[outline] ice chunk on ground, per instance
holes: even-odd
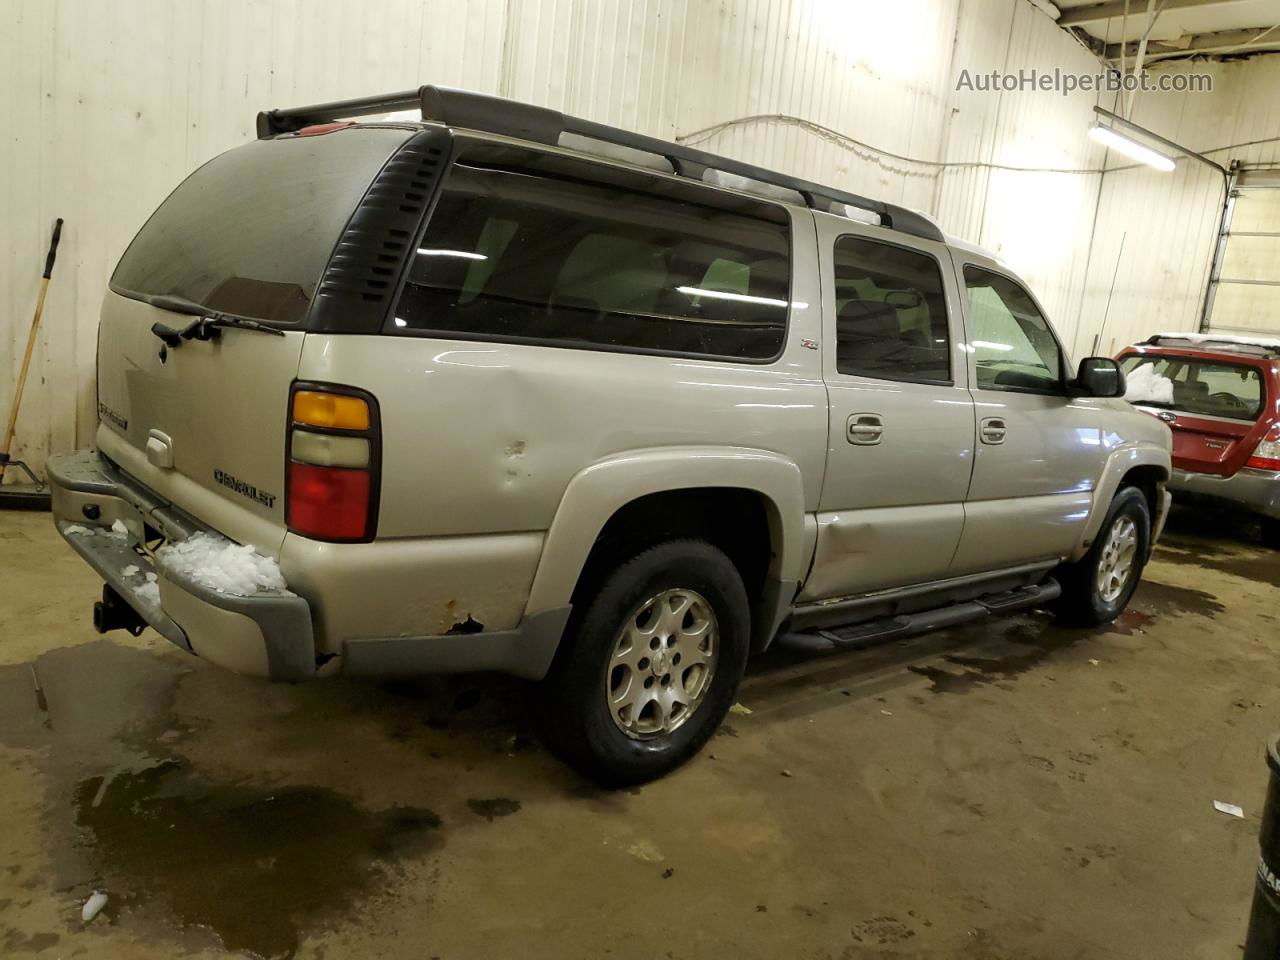
[[[112,524],[110,529],[111,533],[117,536],[128,536],[128,528],[120,519],[116,519]]]
[[[216,535],[200,532],[185,541],[169,544],[157,551],[157,556],[166,571],[221,593],[240,596],[247,596],[265,590],[284,590],[286,584],[276,561],[260,554],[250,545],[239,545]]]
[[[1170,404],[1174,403],[1173,384],[1170,379],[1156,373],[1154,365],[1148,363],[1139,366],[1127,375],[1125,399],[1132,403],[1150,402]]]
[[[156,582],[158,578],[156,573],[152,572],[147,572],[145,576],[146,581],[150,583]]]
[[[78,524],[70,524],[65,529],[65,533],[69,535],[92,535],[94,531],[86,526]]]
[[[127,578],[137,575],[139,572],[139,568],[135,565],[130,565],[123,568],[122,575]]]
[[[108,901],[108,897],[106,893],[101,891],[95,891],[86,901],[82,908],[82,922],[87,924],[93,920],[106,905]]]
[[[156,605],[160,605],[160,595],[158,583],[154,581],[148,581],[137,588],[136,592],[138,596]]]

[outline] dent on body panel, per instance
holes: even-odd
[[[468,621],[482,625],[487,632],[514,628],[522,617],[543,540],[539,533],[507,535],[409,539],[362,544],[326,544],[290,535],[282,549],[281,568],[292,589],[311,602],[319,651],[338,652],[344,640],[370,637],[429,636],[469,630]]]
[[[841,511],[821,514],[816,521],[820,530],[811,571],[800,595],[801,600],[822,599],[934,579],[945,571],[960,540],[964,519],[963,506],[957,503]]]

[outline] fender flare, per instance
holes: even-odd
[[[1109,456],[1094,491],[1092,507],[1081,537],[1069,557],[1072,562],[1079,559],[1087,553],[1099,531],[1107,512],[1124,476],[1135,467],[1152,466],[1160,468],[1163,473],[1163,481],[1167,482],[1171,475],[1171,458],[1168,449],[1146,444],[1133,444],[1116,449]],[[1152,516],[1153,532],[1158,529],[1160,520],[1159,516]]]
[[[588,466],[570,479],[547,533],[526,606],[526,616],[545,610],[567,607],[591,548],[608,520],[624,505],[646,495],[685,489],[720,487],[750,490],[764,497],[773,545],[770,576],[774,580],[797,582],[803,578],[810,559],[804,553],[805,500],[802,473],[796,462],[771,451],[750,448],[683,446],[642,449],[614,455]],[[792,596],[783,596],[782,601],[788,606]]]

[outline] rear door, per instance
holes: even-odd
[[[820,266],[823,277],[823,367],[829,401],[827,468],[820,500],[816,558],[801,599],[825,599],[942,579],[947,575],[964,525],[963,501],[969,482],[974,445],[974,414],[958,344],[960,331],[957,293],[946,246],[818,213]]]
[[[1120,359],[1128,381],[1127,400],[1166,421],[1173,431],[1173,465],[1176,469],[1229,477],[1244,465],[1268,427],[1269,418],[1261,415],[1270,407],[1265,374],[1267,361],[1244,358],[1228,360],[1204,353],[1129,353]]]
[[[99,334],[98,381],[99,449],[153,491],[231,537],[274,550],[284,534],[285,436],[289,388],[297,373],[311,303],[339,236],[375,176],[410,132],[399,128],[348,128],[317,136],[295,136],[251,143],[212,159],[183,182],[151,217],[122,257],[103,305]],[[212,309],[262,320],[280,334],[219,327],[217,339],[166,346],[151,328],[156,324],[182,330],[194,317],[157,308],[145,302],[156,295],[175,295]]]

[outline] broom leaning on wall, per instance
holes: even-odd
[[[21,401],[37,337],[64,219],[58,217],[54,227],[50,246],[41,280],[37,302],[16,386],[0,453],[0,484],[3,484],[6,469],[11,465],[24,472],[34,486],[15,484],[7,488],[0,486],[0,508],[49,509],[49,496],[46,484],[40,481],[24,461],[11,459],[10,455]]]

